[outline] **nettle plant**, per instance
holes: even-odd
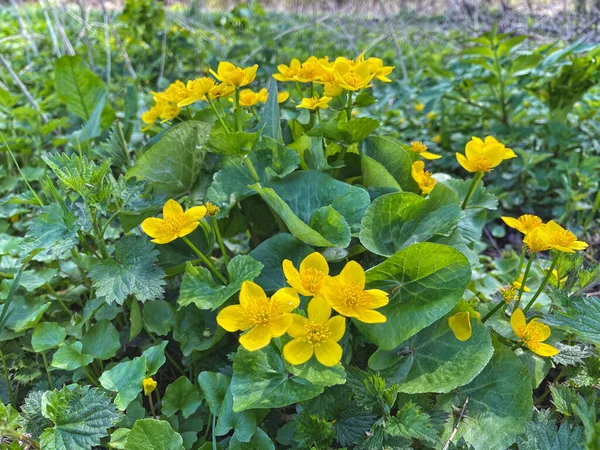
[[[279,65],[275,79],[290,86],[288,93],[279,93],[277,83],[257,92],[246,87],[254,82],[258,66],[241,68],[222,61],[211,77],[173,83],[163,92],[153,93],[155,105],[143,114],[144,131],[153,135],[146,147],[115,161],[95,161],[92,145],[71,154],[54,152],[43,157],[55,176],[45,179],[42,192],[33,194],[39,207],[12,261],[15,276],[4,288],[0,321],[3,367],[10,403],[0,407],[0,431],[7,448],[87,449],[97,446],[131,450],[161,449],[388,448],[444,448],[505,449],[518,441],[522,448],[534,449],[541,435],[580,442],[584,427],[587,440],[594,440],[594,396],[585,397],[558,384],[552,400],[565,404],[560,418],[533,411],[533,393],[555,364],[579,364],[592,353],[576,339],[595,342],[585,311],[599,307],[596,299],[579,297],[598,272],[583,270],[577,254],[588,246],[557,223],[529,215],[503,220],[525,235],[520,263],[508,271],[514,282],[495,286],[495,296],[478,295],[476,282],[484,271],[481,238],[487,211],[497,208],[497,199],[484,188],[483,175],[508,164],[517,154],[493,137],[471,139],[456,160],[473,178],[462,180],[424,170],[437,157],[420,142],[408,144],[377,134],[378,119],[361,116],[360,108],[376,101],[369,92],[371,84],[390,81],[392,69],[379,59],[360,56],[356,60],[316,58]],[[18,378],[23,351],[33,355],[47,376],[24,395]],[[100,119],[106,100],[70,95],[64,100],[71,110],[81,102]],[[92,76],[67,55],[58,66],[77,83]],[[37,278],[48,292],[33,296]]]

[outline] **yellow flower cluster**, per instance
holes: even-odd
[[[366,323],[381,323],[386,321],[385,316],[374,310],[388,304],[388,294],[378,289],[365,290],[366,281],[365,272],[357,262],[349,261],[338,276],[330,276],[328,263],[320,253],[314,252],[306,257],[297,269],[290,260],[284,260],[283,265],[284,274],[290,287],[281,288],[269,299],[259,285],[249,281],[244,282],[239,297],[239,304],[226,307],[217,315],[217,323],[227,331],[248,331],[240,337],[240,344],[249,351],[255,351],[268,345],[272,338],[282,336],[287,332],[292,339],[283,348],[284,358],[290,363],[295,365],[305,363],[314,355],[319,362],[326,366],[335,366],[342,358],[342,349],[338,342],[345,333],[346,321],[345,317],[350,317]],[[307,317],[292,312],[300,303],[299,295],[313,297],[307,308]],[[332,316],[332,309],[340,315]]]

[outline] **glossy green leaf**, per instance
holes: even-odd
[[[168,334],[171,331],[175,324],[175,308],[168,302],[161,300],[156,300],[151,302],[147,302],[144,306],[143,311],[143,324],[147,331],[154,333],[160,336]]]
[[[223,374],[214,372],[204,371],[199,374],[198,379],[198,383],[203,393],[211,413],[215,416],[220,415],[221,406],[225,398],[230,382],[230,378]]]
[[[365,140],[363,144],[362,153],[380,164],[384,170],[388,172],[404,191],[418,192],[418,188],[411,175],[411,167],[413,162],[417,159],[417,155],[406,148],[406,146],[401,145],[395,140],[386,136],[372,136]],[[371,179],[377,175],[369,176]]]
[[[187,418],[199,408],[202,402],[202,398],[200,392],[197,387],[192,384],[188,378],[182,376],[168,386],[163,397],[161,411],[165,416],[170,417],[181,410],[182,417]]]
[[[137,357],[132,360],[121,362],[106,371],[100,376],[99,380],[102,386],[109,391],[118,393],[113,401],[119,410],[125,410],[128,406],[142,390],[142,383],[146,373],[146,361],[145,357]]]
[[[118,330],[107,320],[101,320],[90,328],[86,333],[82,339],[83,349],[83,353],[86,353],[90,355],[95,359],[105,360],[114,357],[121,346]]]
[[[53,359],[51,365],[58,368],[69,371],[75,370],[81,367],[85,367],[92,362],[94,358],[90,355],[82,352],[82,348],[83,346],[81,342],[77,341],[72,343],[66,343],[61,346],[53,356]]]
[[[162,420],[148,419],[137,420],[128,436],[124,449],[127,450],[184,450],[183,444],[183,440],[180,434],[174,431],[170,423]]]
[[[31,341],[34,352],[43,352],[59,346],[66,338],[66,331],[64,328],[53,322],[45,322],[37,324],[33,332]]]

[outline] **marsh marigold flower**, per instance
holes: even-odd
[[[295,76],[294,80],[305,83],[314,82],[320,81],[325,70],[320,60],[314,56],[310,56],[306,61],[302,63]]]
[[[394,67],[392,66],[385,66],[383,62],[380,58],[370,57],[365,60],[364,58],[364,54],[361,54],[357,60],[358,65],[364,61],[367,65],[371,74],[373,74],[376,79],[383,82],[391,82],[392,80],[387,77],[393,71]]]
[[[180,80],[176,80],[175,82],[171,83],[167,89],[162,94],[168,101],[176,104],[187,99],[190,95],[190,92],[185,83]]]
[[[580,250],[584,250],[589,246],[586,242],[577,240],[576,235],[565,229],[554,221],[549,221],[544,227],[544,231],[540,238],[551,248],[558,251],[568,253],[573,253]]]
[[[503,159],[506,160],[514,158],[518,157],[517,156],[511,148],[508,148],[504,147],[504,155]],[[491,136],[487,136],[484,141],[486,143],[492,143],[499,144],[503,146],[505,144],[501,144],[498,140]]]
[[[346,62],[340,60],[335,63],[332,70],[335,77],[335,83],[342,88],[351,91],[357,91],[369,87],[371,81],[375,75],[370,72],[367,62],[353,66]]]
[[[206,210],[206,215],[212,217],[216,216],[219,212],[220,210],[219,206],[215,205],[210,202],[207,201],[204,206],[205,206]]]
[[[499,292],[502,298],[505,302],[505,303],[509,304],[518,296],[518,292],[516,288],[512,285],[508,285],[499,289]]]
[[[466,170],[470,172],[490,172],[504,160],[505,153],[506,149],[504,145],[498,142],[494,139],[493,141],[487,139],[484,141],[474,136],[466,145],[465,150],[465,155],[456,152],[456,157],[460,165]]]
[[[143,386],[144,393],[147,397],[148,396],[156,389],[157,385],[157,383],[153,378],[149,377],[144,379],[142,384]]]
[[[438,135],[433,136],[432,141],[433,142],[438,144],[441,143],[442,137],[441,139],[441,135],[437,134]]]
[[[428,195],[432,191],[436,184],[436,180],[435,179],[430,172],[424,170],[424,162],[420,160],[413,163],[411,167],[411,173],[412,177],[419,187],[423,195]]]
[[[289,285],[300,294],[304,296],[319,296],[323,281],[329,274],[329,267],[327,262],[323,256],[317,252],[313,252],[301,261],[298,271],[294,266],[291,260],[285,259],[282,264],[283,269],[286,280]]]
[[[547,250],[551,247],[544,241],[545,227],[546,226],[542,225],[529,230],[528,232],[523,240],[523,242],[529,249],[531,253],[536,253]]]
[[[526,214],[515,218],[503,216],[501,218],[507,226],[517,230],[526,235],[532,230],[543,225],[543,222],[541,218],[535,215]]]
[[[229,97],[233,95],[235,91],[234,87],[225,83],[221,83],[212,88],[208,94],[209,98],[211,99],[221,98],[225,98]]]
[[[343,316],[350,317],[366,323],[382,323],[386,321],[386,317],[375,309],[385,306],[389,301],[387,292],[377,289],[365,290],[366,277],[364,269],[356,261],[349,261],[339,275],[334,277],[329,277],[324,279],[321,291],[321,296],[325,298],[333,309]]]
[[[448,318],[448,324],[455,336],[459,341],[466,341],[472,336],[471,315],[470,311],[461,311]],[[479,313],[475,312],[474,313],[479,320],[480,316]]]
[[[290,65],[281,64],[277,66],[278,74],[273,74],[273,78],[279,81],[285,82],[286,81],[296,81],[296,76],[298,72],[301,67],[301,62],[297,58],[291,59]]]
[[[441,158],[441,155],[437,155],[428,151],[428,147],[420,141],[413,141],[410,145],[410,150],[418,154],[424,158],[430,160],[438,159]]]
[[[512,285],[515,289],[520,290],[523,286],[523,292],[529,292],[531,291],[530,288],[525,285],[524,287],[523,284],[523,275],[521,275],[518,280],[516,280],[512,282]]]
[[[538,321],[538,319],[533,319],[527,324],[525,316],[521,309],[516,309],[513,313],[510,320],[513,331],[530,350],[540,356],[553,356],[559,353],[559,350],[552,346],[543,342],[550,337],[551,332],[550,327]]]
[[[414,106],[415,111],[419,113],[423,111],[425,107],[425,105],[424,104],[419,102],[420,103],[416,103]]]
[[[292,312],[300,303],[298,295],[292,288],[281,288],[269,299],[262,288],[253,282],[245,281],[242,286],[239,296],[239,305],[231,305],[220,311],[217,317],[217,324],[229,332],[249,330],[239,338],[240,344],[249,351],[256,351],[268,345],[272,338],[279,337],[286,333],[293,320]]]
[[[311,110],[324,109],[328,108],[328,104],[331,100],[331,97],[324,96],[319,98],[318,96],[315,96],[311,98],[303,98],[300,104],[295,107],[300,108],[307,109]]]
[[[262,91],[256,92],[250,89],[244,89],[240,90],[239,97],[240,106],[245,107],[252,107],[261,101],[261,99],[264,95],[264,99],[266,102],[266,91],[264,87]],[[234,101],[231,99],[230,97],[230,101]]]
[[[247,68],[243,68],[237,67],[228,62],[220,62],[216,72],[211,69],[210,73],[218,80],[232,86],[239,87],[246,86],[254,81],[258,67],[256,64]]]
[[[308,361],[314,354],[319,362],[324,365],[330,367],[339,363],[342,356],[342,349],[338,342],[343,336],[345,332],[345,318],[341,316],[330,317],[332,310],[327,301],[322,298],[314,298],[309,302],[307,310],[308,318],[297,314],[293,314],[293,322],[287,331],[293,339],[283,347],[283,356],[288,362],[294,365],[302,364]]]
[[[177,105],[179,107],[187,106],[200,100],[206,100],[206,96],[216,85],[215,81],[211,78],[203,77],[192,80],[189,80],[186,85],[188,92],[188,97],[178,102]]]
[[[166,244],[180,237],[183,237],[193,232],[199,225],[199,220],[203,218],[206,214],[207,210],[205,206],[199,206],[193,207],[184,212],[183,208],[177,201],[170,199],[165,204],[163,208],[163,219],[157,218],[147,218],[142,222],[141,227],[146,234],[153,238],[152,242],[159,244]]]

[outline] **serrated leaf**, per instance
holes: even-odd
[[[42,414],[42,405],[43,391],[31,391],[25,399],[21,408],[21,412],[19,420],[19,424],[23,427],[24,431],[32,436],[37,441],[39,441],[41,435],[46,428],[52,427],[52,422]]]
[[[183,440],[180,434],[174,431],[169,422],[161,420],[149,419],[142,419],[137,421],[128,435],[124,449],[127,450],[184,450],[183,444]]]
[[[596,354],[593,347],[588,344],[576,344],[572,346],[558,342],[552,344],[561,352],[551,358],[557,364],[568,366],[575,366],[583,364],[587,358],[594,356]]]
[[[200,393],[197,387],[193,385],[187,377],[182,376],[168,386],[163,397],[161,411],[165,416],[170,417],[181,410],[182,417],[187,418],[192,414],[200,407],[202,400]]]
[[[97,261],[92,267],[89,273],[90,278],[94,281],[93,285],[96,290],[96,295],[104,300],[109,304],[113,303],[122,304],[129,295],[135,295],[137,299],[143,302],[163,297],[164,271],[156,264],[158,252],[150,241],[142,237],[136,236],[128,236],[120,239],[115,246],[115,259]]]
[[[596,297],[578,297],[570,299],[573,303],[573,307],[568,307],[566,312],[557,311],[552,315],[544,319],[549,325],[567,330],[576,334],[584,341],[598,345],[600,342],[600,298]]]
[[[99,379],[102,386],[109,391],[117,393],[113,403],[123,412],[142,390],[142,383],[146,373],[146,357],[137,357],[130,361],[124,361],[119,363],[110,369],[103,372]]]
[[[46,429],[41,436],[40,442],[41,448],[52,450],[88,450],[94,446],[100,445],[100,438],[108,435],[108,429],[113,427],[120,417],[111,403],[109,398],[96,388],[91,388],[87,386],[70,386],[61,388],[60,392],[56,390],[46,392],[42,398],[42,414],[55,425]]]
[[[377,416],[368,411],[357,409],[346,409],[339,414],[334,424],[334,429],[337,441],[343,446],[349,446],[356,443],[370,429],[377,419]]]
[[[422,412],[419,406],[412,402],[408,402],[397,412],[396,416],[390,418],[386,425],[385,432],[393,436],[402,437],[409,439],[416,439],[432,443],[437,441],[438,432],[431,422],[430,416],[426,413]]]
[[[105,160],[99,167],[95,162],[89,160],[84,156],[72,155],[70,156],[65,153],[60,153],[46,153],[42,155],[42,158],[53,171],[62,183],[76,192],[85,197],[92,189],[99,187],[110,168],[110,160]]]
[[[114,357],[121,346],[118,332],[109,320],[101,320],[91,327],[82,338],[83,352],[90,355],[95,359],[104,360]]]
[[[566,416],[572,416],[574,413],[574,406],[577,405],[579,400],[577,391],[566,385],[559,385],[551,385],[550,389],[552,396],[552,401],[557,411]]]
[[[179,306],[186,306],[192,303],[201,309],[210,309],[214,310],[220,307],[223,303],[240,290],[244,281],[252,281],[258,276],[264,266],[250,256],[246,255],[236,255],[229,263],[227,267],[229,284],[226,286],[215,283],[212,275],[209,270],[203,267],[195,267],[188,262],[181,286],[178,301]]]
[[[554,422],[542,423],[529,422],[526,426],[525,434],[523,438],[519,440],[519,450],[585,450],[585,439],[583,427],[577,426],[573,427],[567,422],[563,423],[557,428]]]

